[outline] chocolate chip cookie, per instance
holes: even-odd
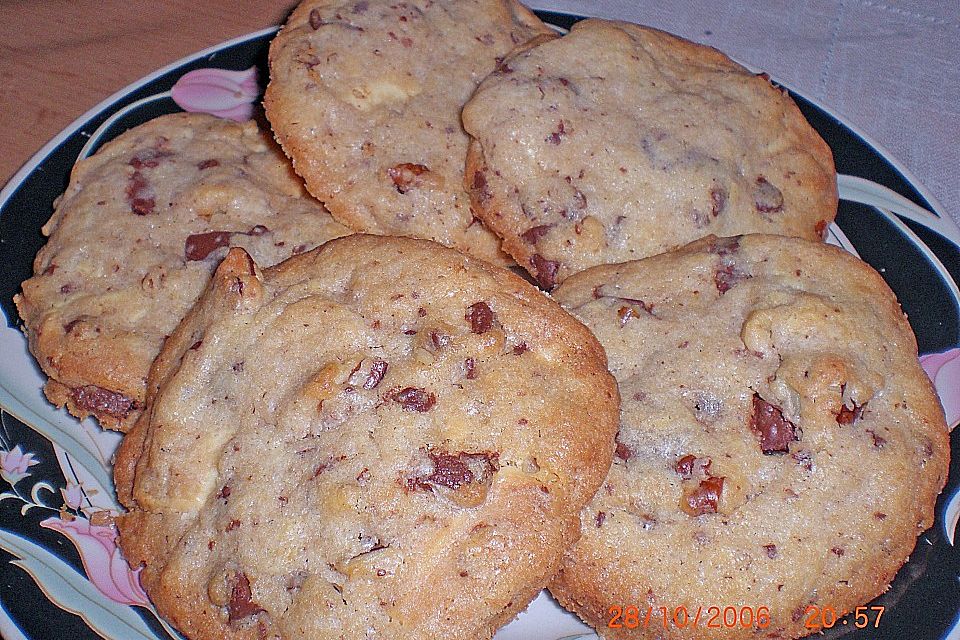
[[[849,612],[883,592],[910,554],[920,533],[933,524],[935,500],[945,481],[949,455],[948,430],[935,392],[918,363],[915,338],[894,296],[879,275],[866,264],[832,246],[793,238],[757,235],[723,239],[710,236],[673,252],[638,261],[595,267],[569,278],[555,293],[555,298],[594,331],[604,347],[622,396],[621,420],[612,470],[591,503],[581,513],[583,537],[568,553],[551,592],[607,638],[796,638],[815,630],[805,626],[809,606]],[[733,627],[715,615],[709,627],[711,609],[736,608]],[[633,629],[611,607],[632,608]]]
[[[478,84],[512,48],[535,37],[552,33],[535,15],[514,0],[412,0],[398,3],[388,0],[307,0],[299,5],[270,47],[271,80],[265,96],[266,113],[280,142],[313,194],[323,201],[337,219],[361,232],[429,238],[477,257],[503,264],[511,262],[500,250],[499,241],[473,214],[462,181],[468,139],[460,124],[460,110]]]
[[[147,372],[162,343],[202,291],[213,270],[231,246],[244,246],[261,264],[270,265],[350,231],[338,223],[306,192],[275,143],[252,122],[241,124],[201,114],[165,115],[124,133],[75,166],[70,181],[43,233],[50,238],[34,262],[35,275],[23,283],[23,293],[15,298],[32,351],[48,379],[44,389],[48,400],[81,418],[94,414],[105,428],[127,430],[142,410]]]
[[[119,519],[121,549],[133,566],[145,564],[141,579],[158,610],[190,638],[486,638],[528,604],[557,570],[564,549],[579,533],[579,513],[610,468],[619,399],[601,347],[587,329],[531,285],[509,272],[428,241],[355,234],[262,271],[241,249],[232,249],[198,303],[166,343],[151,373],[148,409],[122,443],[115,469],[120,500],[131,510]]]
[[[819,240],[837,212],[837,186],[832,154],[784,91],[771,84],[766,76],[751,73],[717,51],[654,29],[621,22],[586,20],[575,24],[568,35],[531,47],[510,58],[479,86],[462,113],[464,127],[471,137],[465,177],[478,216],[503,239],[503,247],[547,289],[588,266],[641,258],[671,249],[708,234],[773,233]]]

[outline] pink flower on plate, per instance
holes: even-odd
[[[79,508],[83,498],[83,488],[78,484],[68,482],[66,487],[61,489],[61,493],[65,504],[68,508],[76,510]]]
[[[920,364],[933,382],[946,414],[946,420],[951,429],[960,422],[960,348],[955,348],[939,353],[927,354],[920,356]]]
[[[8,451],[0,451],[0,476],[12,486],[24,478],[30,476],[28,468],[39,463],[39,461],[34,459],[34,453],[24,453],[19,445]]]
[[[40,526],[57,531],[69,538],[80,554],[85,571],[92,584],[106,597],[121,604],[132,605],[149,606],[149,601],[139,582],[139,568],[135,571],[131,570],[116,543],[117,532],[113,526],[92,525],[88,520],[82,518],[64,519],[56,516],[40,522]]]
[[[243,71],[235,71],[213,68],[198,69],[185,74],[172,86],[171,97],[184,110],[190,112],[204,112],[223,118],[241,121],[251,119],[253,112],[253,103],[259,95],[256,67],[251,67]]]

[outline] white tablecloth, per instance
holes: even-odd
[[[684,0],[679,2],[537,0],[527,3],[534,8],[603,17],[615,17],[653,26],[717,48],[745,64],[764,70],[791,89],[826,106],[902,163],[956,221],[960,224],[960,0],[873,1],[869,0],[802,0],[790,2]]]

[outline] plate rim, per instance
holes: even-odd
[[[84,136],[83,127],[98,116],[112,108],[116,109],[118,104],[133,93],[161,77],[184,66],[238,45],[276,33],[283,25],[275,25],[237,36],[209,46],[173,61],[125,85],[82,113],[28,158],[0,189],[0,215],[4,212],[10,199],[30,176],[66,141],[79,132]],[[867,134],[858,126],[817,98],[811,97],[794,89],[774,76],[772,80],[808,102],[834,120],[848,132],[857,137],[894,170],[911,187],[924,199],[934,213],[948,222],[960,232],[960,225],[919,178],[883,145]],[[26,638],[16,621],[0,603],[0,635],[4,638]],[[942,640],[960,640],[960,625],[956,624]],[[553,14],[579,18],[585,17],[580,14],[539,9]],[[942,277],[952,277],[948,270],[934,269]],[[18,398],[4,388],[7,396],[22,404]],[[16,413],[10,411],[9,405],[0,409],[16,417]],[[30,422],[22,421],[27,427],[36,430]],[[7,636],[10,631],[20,635]],[[960,624],[960,610],[956,621]],[[917,244],[915,239],[910,239],[911,244]]]

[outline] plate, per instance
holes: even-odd
[[[72,164],[124,130],[162,114],[187,108],[236,116],[249,110],[258,97],[249,80],[256,75],[266,80],[266,48],[276,29],[271,28],[218,45],[172,64],[123,89],[87,113],[47,144],[0,192],[0,306],[6,319],[0,329],[0,571],[0,635],[9,640],[63,637],[152,640],[179,636],[158,618],[119,551],[107,515],[117,511],[109,464],[120,435],[100,430],[92,420],[80,422],[48,405],[41,392],[44,378],[29,354],[12,298],[32,271],[32,259],[44,241],[39,229],[52,213],[54,200],[66,187]],[[828,240],[863,258],[880,272],[897,295],[917,336],[923,364],[934,380],[953,425],[960,419],[960,310],[960,230],[913,176],[881,149],[822,106],[793,94],[805,116],[834,150],[842,202]],[[824,638],[960,640],[959,550],[954,548],[954,535],[960,509],[960,429],[950,439],[954,457],[947,486],[937,504],[935,525],[919,537],[916,549],[887,592],[870,605],[884,608],[878,626],[857,630],[853,616],[837,620],[824,634]],[[591,631],[544,593],[521,615],[497,634],[496,640],[565,640],[596,638]],[[555,13],[537,12],[546,21],[566,29],[579,18]]]

